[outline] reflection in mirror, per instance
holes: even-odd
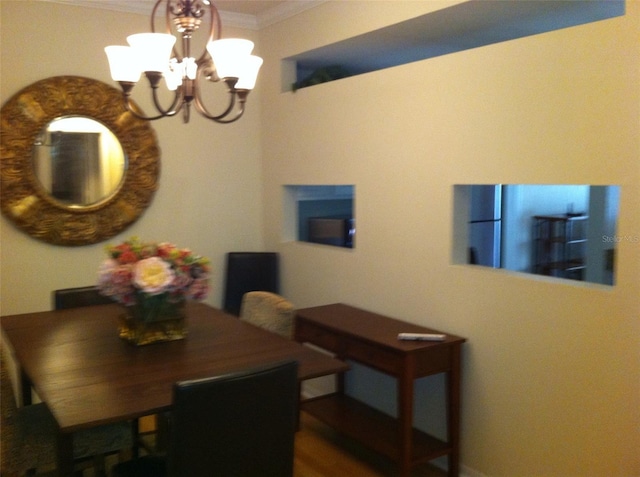
[[[490,185],[454,185],[454,208],[455,262],[471,264],[609,285],[614,285],[614,261],[620,188],[616,186],[569,185]]]
[[[119,188],[123,179],[126,166],[125,156],[121,145],[113,133],[101,123],[90,118],[78,116],[68,116],[55,119],[45,126],[34,145],[34,172],[39,182],[52,198],[68,207],[86,207],[100,202],[112,196]]]

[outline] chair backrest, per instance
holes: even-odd
[[[274,252],[228,252],[226,258],[225,285],[223,309],[228,313],[239,316],[242,298],[245,293],[258,290],[279,293],[279,255]]]
[[[175,383],[169,433],[168,476],[173,477],[244,477],[248,476],[265,477],[285,477],[293,475],[294,439],[297,422],[298,387],[297,374],[297,362],[291,361],[200,380]]]
[[[54,309],[56,310],[80,307],[115,303],[111,298],[100,294],[99,289],[95,286],[87,286],[85,287],[71,288],[55,290],[53,293]]]
[[[246,321],[290,339],[292,336],[295,311],[294,305],[283,297],[275,293],[260,291],[253,291],[245,294],[243,298],[240,313],[240,319]]]

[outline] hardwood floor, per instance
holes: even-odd
[[[353,441],[339,435],[333,430],[316,419],[303,412],[301,416],[301,429],[296,433],[294,467],[294,477],[394,477],[398,475],[395,464],[389,460]],[[411,475],[413,477],[446,477],[446,472],[427,464],[415,468]],[[141,424],[141,431],[152,431],[154,427],[154,420],[143,420]],[[89,469],[84,472],[83,477],[95,477],[93,470]],[[115,457],[108,457],[107,462],[107,469],[115,462]]]

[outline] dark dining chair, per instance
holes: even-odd
[[[247,322],[255,325],[261,328],[291,339],[293,332],[293,325],[295,313],[295,307],[290,301],[279,295],[274,293],[262,291],[253,291],[245,294],[242,301],[240,313],[240,319]]]
[[[297,422],[298,395],[297,362],[290,361],[203,379],[179,382],[174,385],[172,410],[170,414],[169,445],[166,457],[148,456],[117,464],[112,469],[112,477],[289,477],[293,476],[294,438]]]
[[[17,407],[12,385],[5,360],[5,351],[0,352],[0,398],[1,404],[0,415],[1,463],[0,474],[4,476],[24,475],[55,466],[56,454],[57,422],[44,402],[21,407]],[[132,434],[125,432],[126,427],[118,424],[102,426],[98,428],[79,431],[73,434],[73,457],[79,470],[93,464],[95,475],[104,475],[103,461],[99,460],[96,466],[95,456],[119,451],[132,446]]]
[[[225,280],[223,310],[229,313],[239,317],[242,299],[245,293],[258,290],[279,293],[279,254],[274,252],[228,252],[226,257]]]
[[[86,436],[91,436],[91,432],[95,432],[94,447],[94,466],[98,469],[104,468],[104,456],[124,450],[131,450],[135,454],[138,450],[138,421],[134,420],[101,427],[86,431]],[[101,294],[97,286],[86,286],[53,290],[54,309],[58,310],[115,303],[113,299]],[[108,442],[118,443],[119,447],[108,444]]]
[[[54,290],[53,295],[53,304],[55,310],[74,308],[84,306],[90,306],[115,303],[113,299],[101,294],[96,286],[87,286],[83,287],[69,288],[64,289]]]

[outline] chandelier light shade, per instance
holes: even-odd
[[[219,13],[213,2],[206,0],[157,0],[151,14],[151,33],[138,33],[127,37],[128,46],[107,46],[105,50],[109,63],[112,78],[120,84],[126,108],[137,117],[147,120],[154,120],[175,115],[181,111],[185,123],[189,122],[191,104],[202,116],[219,123],[230,123],[240,118],[244,112],[247,96],[255,86],[262,59],[251,54],[254,46],[253,42],[245,39],[221,38],[221,22]],[[224,83],[229,93],[228,101],[220,115],[211,114],[202,102],[200,88],[207,82]],[[132,105],[131,93],[143,73],[147,77],[157,115],[145,116],[138,113]],[[193,35],[200,27],[206,16],[209,26],[206,47],[199,58],[191,57],[191,42]],[[166,88],[174,93],[173,101],[167,108],[163,107],[157,91],[164,77]],[[162,6],[164,10],[164,33],[156,32],[155,21]],[[174,28],[181,41],[177,42],[173,32]]]

